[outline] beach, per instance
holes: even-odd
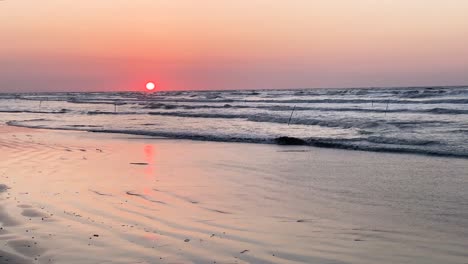
[[[0,0],[0,264],[468,264],[468,1],[372,1],[366,0],[344,1],[183,1],[105,1]]]
[[[467,263],[468,211],[468,161],[464,158],[454,158],[317,148],[308,146],[284,146],[260,144],[195,141],[133,135],[33,129],[8,126],[0,126],[0,263]]]

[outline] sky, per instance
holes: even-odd
[[[455,85],[468,84],[468,0],[290,0],[286,1],[248,0],[227,1],[215,0],[20,0],[0,0],[0,92],[63,91],[90,91],[143,90],[147,81],[155,81],[158,90],[257,89],[336,87]]]

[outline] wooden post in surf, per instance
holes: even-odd
[[[386,116],[388,109],[389,104],[389,100],[387,100],[387,103],[385,112],[385,116]]]
[[[291,119],[295,110],[296,104],[293,108],[292,112],[288,121],[288,127],[290,125]]]

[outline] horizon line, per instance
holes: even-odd
[[[212,92],[235,91],[274,91],[289,90],[293,90],[334,89],[393,89],[416,88],[459,88],[468,87],[468,84],[457,84],[455,85],[424,85],[402,86],[374,86],[352,87],[315,87],[303,88],[299,87],[291,88],[258,88],[236,89],[192,89],[170,90],[159,90],[155,91],[139,90],[127,90],[105,91],[100,90],[94,91],[54,91],[20,92],[6,92],[0,91],[0,94],[26,94],[37,93],[41,94],[50,93],[136,93],[146,93],[169,92]]]

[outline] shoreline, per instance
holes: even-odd
[[[462,201],[467,198],[463,191],[468,184],[462,174],[468,170],[465,160],[442,157],[338,150],[298,146],[283,146],[259,144],[241,144],[157,138],[142,138],[137,136],[23,128],[0,126],[0,182],[9,188],[0,193],[0,242],[5,243],[0,253],[10,260],[1,263],[214,263],[309,263],[313,262],[356,263],[465,263],[466,228],[464,204],[458,206],[456,212],[450,209],[454,201]]]
[[[351,151],[358,151],[374,153],[384,153],[402,155],[419,155],[423,156],[462,159],[468,159],[468,154],[450,153],[445,153],[429,152],[425,150],[418,151],[413,149],[394,148],[368,147],[350,146],[337,143],[316,141],[312,140],[309,141],[293,137],[280,137],[270,140],[257,141],[242,139],[235,139],[227,140],[224,138],[219,138],[200,136],[175,137],[165,133],[157,133],[159,132],[150,133],[141,131],[125,130],[105,130],[89,129],[67,128],[49,128],[38,126],[30,126],[13,123],[17,121],[9,121],[4,124],[7,126],[34,129],[57,131],[67,131],[82,132],[106,134],[119,134],[133,136],[145,136],[157,139],[164,138],[172,140],[189,140],[207,142],[232,143],[261,144],[282,146],[289,147],[293,146],[302,147],[307,147],[323,149],[331,149]]]

